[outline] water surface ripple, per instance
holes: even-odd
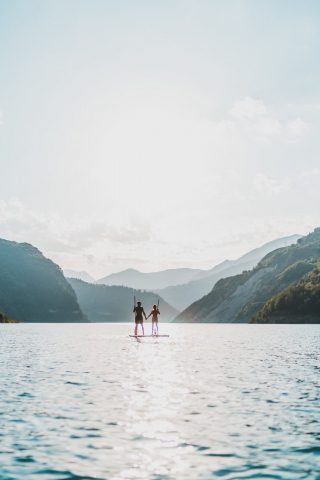
[[[127,336],[132,326],[111,324],[22,325],[0,325],[0,480],[106,480],[137,479],[142,480],[213,479],[230,480],[257,479],[320,480],[320,426],[319,355],[320,326],[224,325],[162,325],[162,330],[172,334],[168,339],[144,339],[139,342]]]

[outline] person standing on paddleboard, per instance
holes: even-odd
[[[144,309],[142,306],[140,301],[138,301],[137,304],[137,306],[134,306],[133,313],[135,313],[135,326],[134,335],[137,336],[138,334],[138,326],[139,324],[141,325],[143,336],[144,334],[143,317],[143,315],[146,320],[147,318]]]
[[[159,309],[157,305],[153,305],[153,308],[151,312],[148,316],[147,318],[150,318],[148,317],[152,316],[152,335],[158,335],[158,315],[160,315],[160,313]]]

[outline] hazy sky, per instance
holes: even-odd
[[[0,0],[0,237],[32,243],[63,267],[86,270],[97,277],[130,266],[146,271],[182,266],[209,267],[226,258],[233,258],[260,244],[283,235],[307,232],[320,224],[320,26],[320,4],[318,0],[144,0]]]

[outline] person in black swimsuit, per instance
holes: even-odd
[[[136,336],[138,333],[138,326],[139,324],[141,325],[143,336],[144,334],[143,317],[143,315],[146,320],[147,318],[144,309],[142,306],[140,301],[138,301],[137,304],[138,305],[134,307],[133,312],[134,314],[135,312],[135,326],[134,335]]]

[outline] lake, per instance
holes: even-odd
[[[170,333],[170,338],[136,340],[128,337],[133,325],[118,324],[19,324],[15,325],[0,325],[0,480],[44,480],[137,479],[141,480],[254,479],[320,479],[320,416],[319,359],[320,325],[223,325],[161,324],[161,333]]]

